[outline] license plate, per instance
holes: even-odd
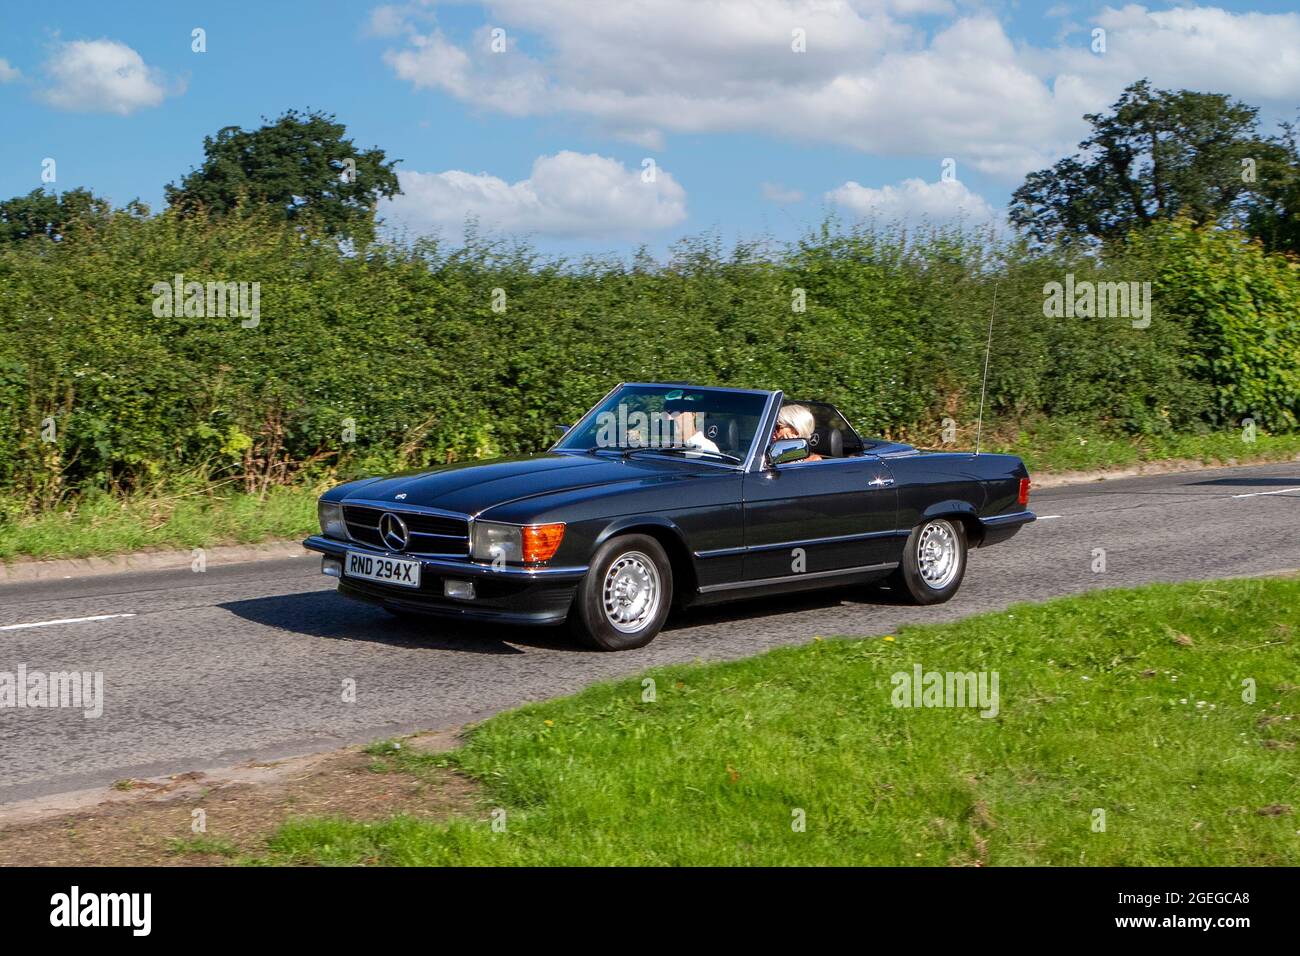
[[[411,588],[420,588],[420,565],[418,561],[399,559],[353,552],[348,552],[344,570],[346,576]]]

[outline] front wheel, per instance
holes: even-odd
[[[673,583],[670,563],[661,545],[653,537],[631,534],[610,539],[598,549],[586,574],[579,585],[574,608],[570,615],[570,626],[581,640],[602,650],[627,650],[645,646],[655,637],[666,620],[672,601]]]
[[[906,542],[900,566],[891,579],[893,584],[909,595],[913,602],[923,605],[943,603],[950,599],[959,589],[966,567],[967,547],[964,527],[960,521],[936,518],[924,522],[913,529]]]

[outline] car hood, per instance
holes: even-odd
[[[622,458],[605,455],[573,453],[548,453],[539,455],[452,464],[420,471],[350,483],[338,489],[341,500],[362,499],[438,508],[472,515],[496,506],[526,498],[598,486],[619,487],[685,479],[704,473],[717,473],[717,468],[687,460],[668,460],[646,456]]]

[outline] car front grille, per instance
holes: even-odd
[[[359,543],[385,550],[392,550],[381,538],[378,528],[381,516],[387,511],[399,516],[410,531],[410,540],[405,552],[417,554],[469,556],[469,539],[468,518],[460,517],[344,503],[343,508],[344,517],[350,537]]]

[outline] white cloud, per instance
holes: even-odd
[[[933,15],[952,15],[956,9],[953,3],[948,0],[889,0],[887,6],[890,12],[904,16],[920,15],[924,14]]]
[[[436,22],[435,6],[439,0],[405,0],[405,2],[385,3],[370,9],[363,32],[367,35],[381,37],[397,37],[403,35],[415,35],[426,25]]]
[[[398,171],[403,194],[381,204],[380,214],[390,221],[420,232],[440,228],[459,229],[471,216],[489,229],[558,237],[629,237],[676,225],[686,217],[686,193],[667,171],[655,168],[652,182],[646,182],[649,170],[630,170],[617,160],[597,155],[562,151],[554,155],[537,158],[527,179],[512,183],[486,173],[473,174],[457,170],[433,173]]]
[[[17,68],[11,66],[6,59],[0,57],[0,83],[6,83],[18,79],[21,73]]]
[[[978,223],[993,220],[998,215],[989,203],[958,180],[944,180],[928,183],[919,178],[910,178],[895,186],[887,184],[881,188],[866,187],[852,180],[826,194],[826,199],[858,216],[886,222],[901,221],[924,221],[937,225],[959,221]]]
[[[439,0],[408,0],[400,3],[385,3],[370,10],[363,32],[365,35],[390,38],[406,35],[415,36],[423,29],[436,21],[435,5]]]
[[[1300,13],[1273,14],[1235,13],[1212,7],[1177,8],[1156,12],[1132,3],[1120,9],[1104,8],[1091,22],[1106,31],[1106,52],[1100,55],[1090,52],[1091,28],[1085,30],[1080,42],[1063,51],[1025,55],[1025,60],[1041,71],[1049,67],[1043,57],[1050,55],[1059,80],[1064,77],[1081,90],[1071,95],[1108,106],[1129,82],[1147,76],[1158,87],[1226,93],[1255,105],[1275,106],[1293,111],[1300,91]]]
[[[789,189],[778,183],[762,182],[761,187],[762,197],[766,200],[782,205],[796,203],[802,201],[804,197],[803,193],[796,189]]]
[[[462,45],[435,28],[407,22],[408,38],[384,54],[392,69],[416,88],[443,92],[479,107],[512,115],[568,114],[589,117],[613,134],[641,143],[656,143],[664,132],[757,132],[805,142],[842,144],[875,155],[953,157],[1011,181],[1071,150],[1085,132],[1084,113],[1106,109],[1128,83],[1148,74],[1160,86],[1227,92],[1254,104],[1291,112],[1300,90],[1300,14],[1231,13],[1212,7],[1155,11],[1136,5],[1104,9],[1091,20],[1107,30],[1107,53],[1091,54],[1089,28],[1044,48],[1013,41],[993,13],[978,11],[939,23],[929,16],[946,8],[942,0],[715,0],[646,0],[633,4],[593,3],[588,0],[493,0],[491,16],[512,41],[507,53],[491,53],[486,26]],[[807,53],[791,52],[791,30],[805,30]],[[520,35],[536,39],[534,56],[513,43]]]
[[[397,37],[407,30],[407,11],[402,7],[395,5],[382,5],[371,9],[367,23],[366,32],[370,35],[382,37]]]
[[[44,66],[51,84],[40,93],[43,100],[58,109],[87,112],[106,112],[127,115],[141,108],[159,105],[168,93],[161,72],[147,66],[135,49],[117,41],[102,39],[91,41],[70,41],[60,43]]]

